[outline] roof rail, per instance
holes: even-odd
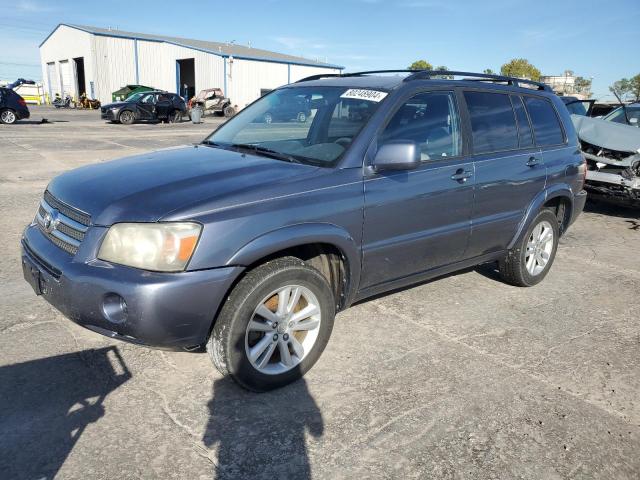
[[[415,70],[410,70],[403,69],[399,70],[378,70],[355,72],[350,73],[334,74],[318,74],[303,78],[294,83],[298,83],[307,81],[316,80],[323,78],[338,77],[353,77],[366,75],[370,74],[387,73],[404,73],[411,72],[415,73]]]
[[[491,74],[442,70],[417,70],[400,69],[396,70],[376,70],[337,74],[320,74],[307,77],[297,81],[296,83],[331,77],[352,77],[372,74],[389,73],[411,73],[403,81],[419,80],[442,76],[463,76],[472,78],[465,78],[462,80],[475,81],[485,81],[504,82],[510,85],[517,87],[521,84],[525,84],[535,86],[538,90],[553,91],[550,87],[543,83],[531,80],[514,77]]]
[[[419,70],[405,78],[404,81],[408,81],[420,79],[430,79],[435,76],[455,76],[474,77],[472,78],[465,78],[462,80],[479,81],[487,81],[505,82],[509,85],[517,87],[522,83],[534,86],[539,90],[553,91],[547,84],[531,80],[514,77],[491,74],[455,71],[433,70]]]

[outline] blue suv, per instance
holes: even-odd
[[[162,348],[198,350],[205,346],[215,366],[245,387],[260,392],[290,383],[310,369],[328,343],[336,313],[364,298],[475,265],[495,261],[504,280],[518,286],[533,286],[544,278],[553,263],[559,239],[584,208],[586,165],[567,108],[544,84],[509,77],[453,72],[411,71],[387,71],[311,77],[275,90],[244,109],[198,145],[158,151],[84,167],[60,175],[48,185],[33,222],[26,228],[22,240],[23,275],[36,291],[71,320],[95,332],[129,342]],[[308,120],[293,123],[276,110],[302,97],[308,99]],[[275,112],[270,123],[261,122],[267,112]]]

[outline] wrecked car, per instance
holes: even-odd
[[[630,125],[636,127],[640,127],[640,103],[635,103],[633,104],[619,107],[603,117],[603,120]]]
[[[580,140],[582,150],[587,160],[587,168],[585,189],[589,191],[590,196],[632,206],[640,206],[640,129],[633,126],[604,119],[591,118],[572,114],[572,119]]]

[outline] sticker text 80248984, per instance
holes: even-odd
[[[387,92],[378,91],[365,89],[349,89],[341,95],[341,98],[352,99],[367,100],[365,101],[379,102],[387,96]]]

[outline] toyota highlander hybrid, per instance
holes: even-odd
[[[33,221],[21,238],[23,274],[34,290],[74,322],[103,335],[138,344],[162,348],[196,350],[205,346],[215,366],[245,387],[260,392],[290,383],[312,368],[328,343],[336,313],[367,297],[477,264],[496,262],[503,280],[518,286],[534,286],[549,273],[560,238],[584,208],[586,166],[568,111],[560,99],[545,85],[515,78],[460,72],[410,72],[381,72],[316,76],[276,89],[241,111],[198,145],[153,152],[69,171],[50,181]],[[277,111],[305,98],[305,121],[289,122],[290,113]],[[371,318],[372,328],[385,319]],[[273,121],[262,121],[269,112]]]

